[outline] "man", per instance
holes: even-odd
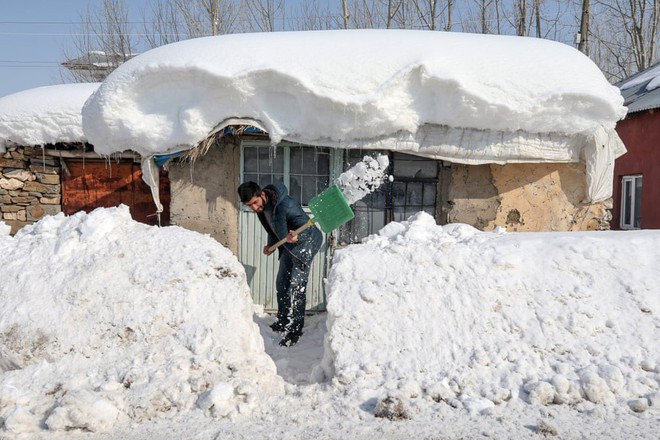
[[[276,322],[271,325],[271,329],[278,332],[284,332],[284,336],[279,343],[282,347],[296,344],[302,334],[306,301],[306,287],[312,262],[322,243],[322,233],[315,227],[311,227],[297,235],[293,232],[310,220],[298,202],[288,195],[288,190],[284,184],[278,183],[265,186],[263,190],[254,182],[247,181],[238,187],[238,192],[241,202],[255,212],[268,235],[268,242],[262,251],[266,255],[270,255],[269,247],[284,238],[287,242],[278,248],[279,259],[280,263],[276,283],[278,310]]]

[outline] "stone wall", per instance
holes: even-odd
[[[34,223],[46,215],[53,215],[61,212],[61,187],[60,178],[61,170],[59,158],[44,156],[41,147],[9,147],[5,153],[0,153],[0,220],[11,226],[11,233],[15,234],[17,230],[26,225]]]
[[[440,207],[445,223],[466,223],[483,230],[491,230],[498,226],[504,227],[511,231],[560,231],[583,230],[605,230],[609,228],[611,202],[593,204],[584,202],[587,190],[585,165],[581,163],[546,163],[532,164],[489,165],[473,166],[452,164],[449,172],[445,171],[444,180],[450,180],[449,184],[445,185],[444,204]]]

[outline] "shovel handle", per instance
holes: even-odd
[[[295,235],[298,235],[305,230],[314,225],[314,221],[311,217],[307,222],[297,229],[294,232]],[[279,241],[267,249],[271,253],[279,247],[286,242],[286,238],[284,238]]]

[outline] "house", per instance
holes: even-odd
[[[149,224],[158,224],[158,219],[149,186],[143,182],[140,158],[136,153],[120,153],[107,157],[100,156],[87,141],[82,129],[82,105],[98,87],[98,83],[84,84],[70,84],[41,87],[20,92],[0,98],[0,220],[11,226],[11,233],[46,216],[59,213],[72,214],[79,211],[90,211],[98,207],[116,206],[122,203],[128,206],[134,219]],[[161,197],[168,201],[169,193],[166,171],[161,171],[162,183]],[[161,224],[169,224],[169,205],[160,218]]]
[[[616,84],[618,85],[625,100],[624,105],[628,106],[628,113],[625,119],[619,122],[616,128],[628,151],[625,155],[615,161],[613,203],[611,229],[660,229],[660,157],[658,146],[660,139],[660,74],[660,64],[656,64]]]
[[[70,70],[75,76],[96,82],[101,81],[106,77],[119,65],[127,60],[137,55],[133,54],[123,54],[123,55],[107,53],[103,51],[89,51],[83,56],[67,60],[61,65]]]
[[[465,223],[487,231],[501,226],[513,231],[562,231],[608,229],[613,163],[625,150],[613,127],[626,114],[621,95],[587,57],[566,45],[541,39],[421,31],[359,30],[240,34],[193,39],[153,49],[130,60],[114,71],[85,103],[82,113],[84,135],[101,156],[138,153],[145,176],[154,176],[159,163],[166,162],[171,200],[163,200],[156,179],[150,179],[156,205],[170,208],[170,223],[209,234],[233,251],[245,267],[255,302],[270,310],[275,308],[273,285],[278,262],[261,254],[265,236],[254,214],[240,205],[235,191],[241,181],[253,180],[263,184],[281,180],[304,204],[365,154],[384,153],[390,157],[392,181],[354,205],[355,220],[327,236],[313,266],[307,301],[308,309],[324,308],[323,279],[335,248],[360,240],[392,221],[403,221],[420,210],[432,214],[439,224]]]

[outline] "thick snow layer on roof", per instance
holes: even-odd
[[[245,118],[264,128],[276,144],[282,139],[318,145],[399,149],[470,163],[500,161],[575,160],[582,145],[568,139],[577,135],[589,136],[599,129],[610,130],[626,113],[619,90],[608,83],[596,65],[578,51],[566,45],[542,39],[458,33],[393,30],[354,30],[241,34],[193,39],[157,48],[131,59],[111,74],[86,104],[83,112],[84,132],[102,154],[131,148],[146,155],[190,148],[206,137],[212,129],[230,117]],[[420,127],[435,127],[430,145]],[[460,144],[466,135],[474,140],[472,146]],[[521,144],[529,151],[520,152]],[[556,150],[563,150],[558,160]]]
[[[100,83],[80,83],[78,84],[66,84],[40,87],[23,91],[0,98],[0,148],[12,144],[27,146],[50,144],[61,142],[83,142],[87,140],[83,133],[81,111],[85,102],[98,87]]]

